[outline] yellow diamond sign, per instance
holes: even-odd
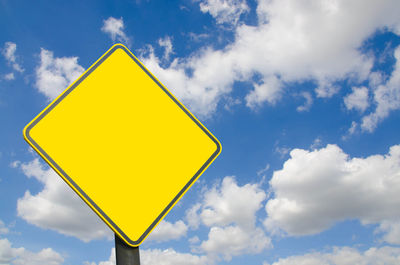
[[[131,246],[138,246],[221,152],[220,143],[141,63],[124,45],[117,44],[110,49],[79,78],[24,128],[24,136],[26,140],[64,180],[102,219],[118,236]]]

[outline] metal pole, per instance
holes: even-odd
[[[128,245],[121,239],[115,233],[115,241],[116,261],[116,265],[140,265],[140,262],[139,247],[133,247]]]

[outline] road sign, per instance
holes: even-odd
[[[130,246],[138,246],[148,235],[219,154],[221,150],[220,143],[141,63],[124,45],[117,44],[110,49],[79,78],[24,128],[24,138],[112,230]]]

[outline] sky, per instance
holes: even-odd
[[[183,0],[49,1],[0,0],[0,264],[115,265],[114,234],[24,141],[21,129],[115,43],[123,43],[222,143],[222,153],[140,246],[141,263],[145,265],[256,264],[265,265],[320,264],[400,264],[400,258],[400,14],[400,0]]]

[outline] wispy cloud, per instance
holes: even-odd
[[[168,36],[164,37],[166,38],[160,38],[158,42],[159,46],[164,48],[164,52],[163,59],[166,59],[164,60],[169,61],[170,57],[170,55],[174,53],[171,38]]]
[[[241,15],[247,12],[250,10],[245,0],[201,0],[200,3],[200,10],[205,13],[208,13],[215,18],[217,24],[226,24],[224,23],[235,25],[237,24],[239,20]]]
[[[1,52],[7,61],[8,64],[16,71],[22,73],[24,70],[21,65],[17,62],[17,58],[16,53],[17,47],[16,43],[10,42],[6,42]]]
[[[121,42],[129,47],[131,45],[131,41],[124,31],[125,25],[124,27],[124,22],[122,17],[118,19],[113,17],[109,17],[109,18],[103,21],[103,25],[101,29],[103,32],[109,35],[113,42]]]
[[[296,110],[299,112],[302,112],[309,111],[313,103],[313,99],[311,93],[306,91],[304,91],[300,93],[300,97],[301,96],[303,97],[305,101],[303,105],[299,106],[298,106]]]
[[[394,69],[389,79],[384,83],[378,86],[373,92],[373,97],[376,108],[373,112],[363,117],[361,125],[362,130],[366,131],[371,132],[377,127],[378,123],[387,117],[390,113],[392,111],[400,109],[400,45],[395,49],[394,55],[396,62]]]

